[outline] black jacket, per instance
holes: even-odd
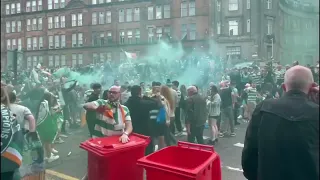
[[[249,180],[319,180],[319,105],[318,105],[307,99],[307,95],[299,91],[289,91],[284,96],[277,100],[273,99],[266,100],[259,104],[253,113],[251,121],[248,126],[245,138],[244,147],[242,154],[242,165],[245,177]]]
[[[145,96],[143,97],[144,98],[131,96],[125,104],[128,108],[130,113],[131,119],[132,120],[133,132],[136,133],[148,136],[152,135],[151,134],[152,128],[152,123],[149,116],[149,111],[156,109],[160,109],[161,106],[162,108],[161,100],[157,101],[151,98]]]

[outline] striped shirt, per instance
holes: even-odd
[[[261,74],[259,73],[252,73],[251,75],[252,83],[257,85],[261,85],[263,80],[262,79]]]
[[[166,111],[167,121],[169,120],[170,122],[170,118],[169,116],[170,112],[169,112],[170,110],[168,102],[162,95],[161,97],[161,101],[164,106],[164,107]],[[151,110],[149,113],[149,117],[152,122],[156,122],[157,120],[158,115],[159,113],[159,109],[153,109],[155,110]],[[155,95],[152,95],[152,98],[156,98]]]
[[[130,113],[128,108],[125,106],[118,103],[117,103],[116,107],[112,107],[113,118],[106,116],[105,114],[97,113],[96,120],[95,128],[93,134],[94,137],[100,137],[107,136],[120,135],[123,133],[125,126],[125,122],[127,121],[131,121]],[[92,102],[94,105],[94,109],[96,109],[102,106],[112,106],[110,102],[107,100],[99,99],[97,100]]]
[[[255,102],[256,104],[257,98],[257,93],[256,88],[248,88],[246,89],[248,96],[248,100],[246,101],[251,102]]]

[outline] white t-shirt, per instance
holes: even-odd
[[[29,130],[29,123],[30,122],[26,121],[26,117],[33,114],[31,112],[27,107],[20,105],[16,104],[12,104],[11,103],[10,108],[11,111],[14,115],[15,113],[16,119],[21,126],[28,130]]]

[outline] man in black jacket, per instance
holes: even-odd
[[[156,123],[157,122],[152,122],[150,121],[149,112],[152,110],[156,109],[160,109],[162,106],[160,99],[156,100],[153,99],[145,96],[142,97],[142,90],[140,86],[136,85],[134,85],[131,89],[131,96],[125,104],[128,108],[130,112],[131,120],[132,120],[133,132],[136,133],[148,136],[152,136],[152,131],[154,131],[154,123]],[[154,145],[151,141],[150,143],[146,150],[146,154],[151,154],[154,150]]]
[[[86,118],[89,131],[90,137],[92,137],[92,133],[94,129],[96,116],[96,111],[88,110],[86,113]],[[89,96],[86,102],[92,102],[98,100],[100,96],[101,92],[101,84],[97,83],[93,83],[91,86],[92,90],[93,90],[91,94]]]
[[[288,70],[285,75],[283,88],[285,92],[284,96],[277,100],[273,99],[265,100],[256,107],[246,133],[243,152],[242,153],[242,165],[244,172],[244,176],[249,180],[315,180],[319,179],[319,105],[309,100],[307,96],[313,85],[313,78],[310,69],[297,65]]]

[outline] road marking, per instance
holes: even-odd
[[[78,178],[72,177],[65,174],[50,170],[47,169],[46,172],[47,174],[55,176],[64,180],[80,180]]]
[[[228,166],[226,166],[227,169],[240,172],[243,172],[243,170],[239,168],[235,168]]]
[[[234,146],[243,148],[244,146],[245,145],[239,142],[235,144],[234,145]]]

